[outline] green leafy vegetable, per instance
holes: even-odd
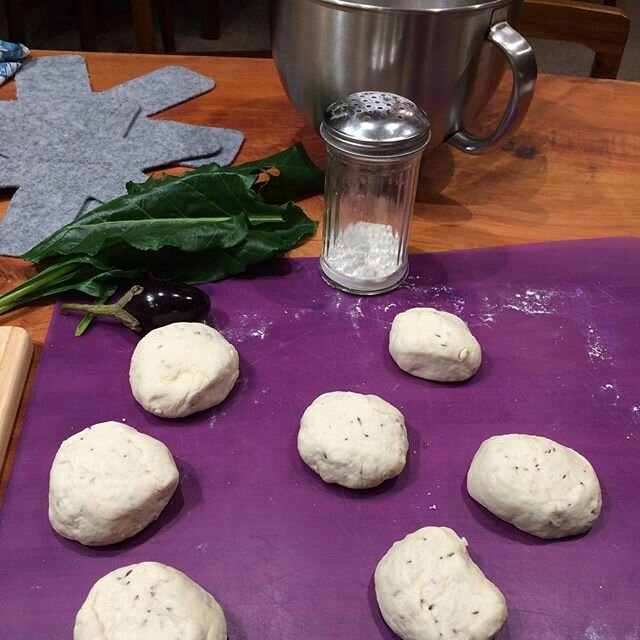
[[[126,195],[100,206],[62,228],[26,253],[23,258],[38,265],[39,272],[32,278],[0,297],[0,314],[32,301],[69,291],[77,291],[105,301],[111,296],[121,282],[146,276],[195,284],[215,281],[243,272],[251,265],[288,250],[305,236],[314,232],[317,225],[291,200],[323,191],[323,172],[310,161],[301,143],[291,148],[264,159],[232,167],[221,167],[213,163],[179,176],[166,175],[160,179],[150,178],[143,184],[128,183]],[[82,330],[89,324],[85,318]]]

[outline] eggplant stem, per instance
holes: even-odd
[[[127,327],[132,330],[138,332],[142,332],[142,327],[139,321],[124,308],[135,296],[141,294],[145,289],[139,285],[135,285],[113,304],[82,304],[70,303],[61,305],[60,310],[63,313],[70,311],[75,311],[80,312],[94,316],[115,317]]]

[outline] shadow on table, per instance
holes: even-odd
[[[544,186],[548,168],[547,157],[541,149],[540,141],[525,133],[519,133],[501,149],[482,156],[474,156],[453,150],[448,144],[441,145],[424,158],[421,168],[417,197],[416,217],[429,222],[440,223],[461,223],[470,221],[474,216],[467,205],[492,205],[512,212],[508,223],[518,226],[538,226],[547,222],[548,212],[534,202],[534,197]],[[447,189],[457,195],[465,204],[445,193]]]
[[[374,621],[380,633],[380,638],[387,640],[397,640],[398,636],[395,635],[386,624],[380,612],[376,598],[374,574],[376,566],[372,567],[372,576],[369,583],[368,592],[368,599],[371,612]]]
[[[223,601],[218,601],[223,610],[227,627],[227,640],[247,640],[248,637],[237,616],[230,610],[228,605]]]

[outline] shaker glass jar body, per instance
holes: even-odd
[[[368,158],[346,154],[336,149],[328,148],[327,163],[323,249],[321,260],[321,270],[324,278],[337,287],[357,294],[375,294],[390,290],[402,283],[408,273],[408,259],[407,252],[409,229],[414,206],[422,150],[402,156]]]
[[[400,285],[409,271],[407,254],[409,230],[414,205],[422,154],[430,138],[430,127],[426,114],[410,101],[399,96],[382,92],[361,92],[334,103],[327,109],[320,131],[327,147],[323,249],[320,264],[322,276],[331,285],[348,292],[363,295],[383,293]]]

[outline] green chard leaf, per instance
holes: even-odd
[[[191,252],[217,247],[226,248],[241,243],[246,236],[248,221],[260,221],[278,222],[283,219],[278,207],[264,203],[255,192],[245,187],[241,177],[224,174],[196,175],[186,174],[182,179],[168,182],[162,181],[153,189],[130,195],[125,195],[99,207],[62,228],[23,256],[34,263],[52,256],[80,254],[94,256],[123,243],[137,249],[155,251],[167,245]]]
[[[322,193],[324,186],[324,173],[311,161],[302,144],[297,142],[292,148],[261,160],[247,163],[234,167],[238,171],[253,174],[267,174],[269,180],[257,185],[257,190],[267,203],[281,204],[307,196]]]
[[[301,143],[297,143],[293,147],[263,159],[229,167],[222,167],[214,163],[202,166],[188,174],[192,176],[223,174],[241,177],[247,188],[254,187],[265,202],[272,204],[283,204],[290,200],[321,193],[324,186],[324,172],[311,161]],[[141,193],[156,188],[160,182],[174,182],[182,177],[166,174],[159,179],[151,177],[144,183],[127,183],[127,190],[129,194]],[[260,176],[265,176],[266,180],[258,182]]]
[[[0,297],[0,315],[14,308],[38,299],[72,291],[76,291],[99,297],[113,293],[117,287],[118,282],[131,276],[137,277],[138,273],[110,268],[81,256],[77,256],[67,259],[60,259],[51,263],[25,282]]]
[[[160,280],[177,280],[189,284],[199,284],[218,281],[232,275],[237,275],[245,271],[248,267],[281,253],[283,246],[292,247],[306,235],[314,233],[316,226],[295,203],[289,203],[282,208],[282,223],[262,223],[249,226],[244,241],[232,247],[214,249],[191,253],[171,247],[165,247],[156,251],[141,251],[128,246],[122,246],[108,252],[108,256],[104,258],[114,268],[124,271],[131,265],[137,265],[141,274],[148,275]],[[99,254],[98,259],[104,259]]]
[[[231,167],[207,165],[179,176],[166,175],[158,179],[152,178],[141,184],[128,183],[126,195],[98,207],[65,226],[26,253],[23,258],[39,265],[39,274],[0,297],[0,314],[28,302],[70,291],[81,292],[100,299],[110,297],[121,282],[146,276],[195,284],[211,282],[242,273],[250,266],[290,249],[305,236],[315,232],[317,223],[308,218],[292,199],[321,192],[323,187],[323,173],[310,161],[301,144],[264,159]]]

